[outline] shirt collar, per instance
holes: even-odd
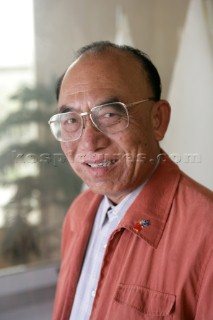
[[[117,216],[116,215],[120,216],[120,219],[118,220],[121,220],[125,214],[127,210],[144,187],[145,183],[143,183],[137,188],[125,197],[119,204],[115,205],[111,202],[107,196],[104,196],[99,208],[101,210],[97,213],[101,215],[99,222],[99,227],[101,228],[103,225],[106,219],[106,215],[107,215],[109,220],[111,220],[113,216]],[[111,208],[111,210],[109,210],[107,209]]]
[[[104,196],[99,208],[100,210],[99,215],[100,213],[99,227],[101,228],[106,220],[106,214],[108,217],[110,221],[112,215],[120,215],[122,219],[127,210],[142,190],[153,174],[156,170],[160,162],[160,158],[158,158],[158,160],[152,171],[146,180],[134,190],[125,197],[119,204],[115,205],[113,204],[107,196]],[[108,210],[110,208],[113,210]]]

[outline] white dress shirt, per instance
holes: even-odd
[[[102,262],[109,237],[116,228],[128,209],[144,186],[145,183],[124,198],[118,205],[114,206],[105,195],[99,206],[94,223],[87,249],[75,295],[73,306],[70,317],[70,320],[88,320],[90,316],[98,282],[101,269]]]

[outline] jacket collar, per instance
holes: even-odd
[[[160,163],[157,169],[151,178],[147,183],[144,188],[130,207],[123,219],[119,224],[118,229],[125,228],[134,233],[155,248],[157,247],[162,236],[170,211],[172,203],[179,181],[181,173],[177,165],[170,160],[167,155]]]

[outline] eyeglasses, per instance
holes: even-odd
[[[139,104],[154,100],[157,100],[154,98],[147,98],[147,99],[135,102],[129,104],[125,104],[121,102],[113,102],[93,107],[89,112],[84,112],[80,113],[73,111],[68,112],[64,113],[60,113],[52,116],[48,122],[50,126],[52,132],[56,140],[63,142],[74,141],[80,138],[85,127],[85,116],[89,116],[92,123],[95,128],[99,131],[105,134],[112,134],[120,132],[124,130],[128,127],[129,123],[129,117],[128,108]]]

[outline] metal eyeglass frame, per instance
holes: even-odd
[[[85,116],[89,116],[90,119],[94,127],[94,128],[103,133],[105,134],[107,133],[100,129],[94,121],[92,117],[92,111],[96,109],[97,108],[103,107],[108,105],[111,103],[106,103],[106,104],[95,106],[90,109],[90,111],[86,112],[79,113],[75,111],[69,111],[72,112],[76,113],[80,116],[82,124],[82,129],[81,129],[79,137],[75,138],[77,139],[66,140],[58,139],[55,134],[53,128],[52,130],[51,124],[58,120],[54,120],[53,118],[61,115],[64,113],[59,113],[55,115],[52,116],[48,122],[49,125],[53,135],[57,141],[64,142],[74,141],[78,140],[82,136],[83,130],[85,127],[85,123],[84,118]],[[122,131],[126,129],[128,127],[129,123],[129,117],[128,108],[148,101],[156,101],[157,99],[153,97],[152,97],[145,99],[127,104],[117,101],[113,102],[116,103],[122,104],[122,105],[124,108],[128,117],[128,119],[126,127],[123,128]],[[116,133],[120,131],[117,131],[113,133]]]

